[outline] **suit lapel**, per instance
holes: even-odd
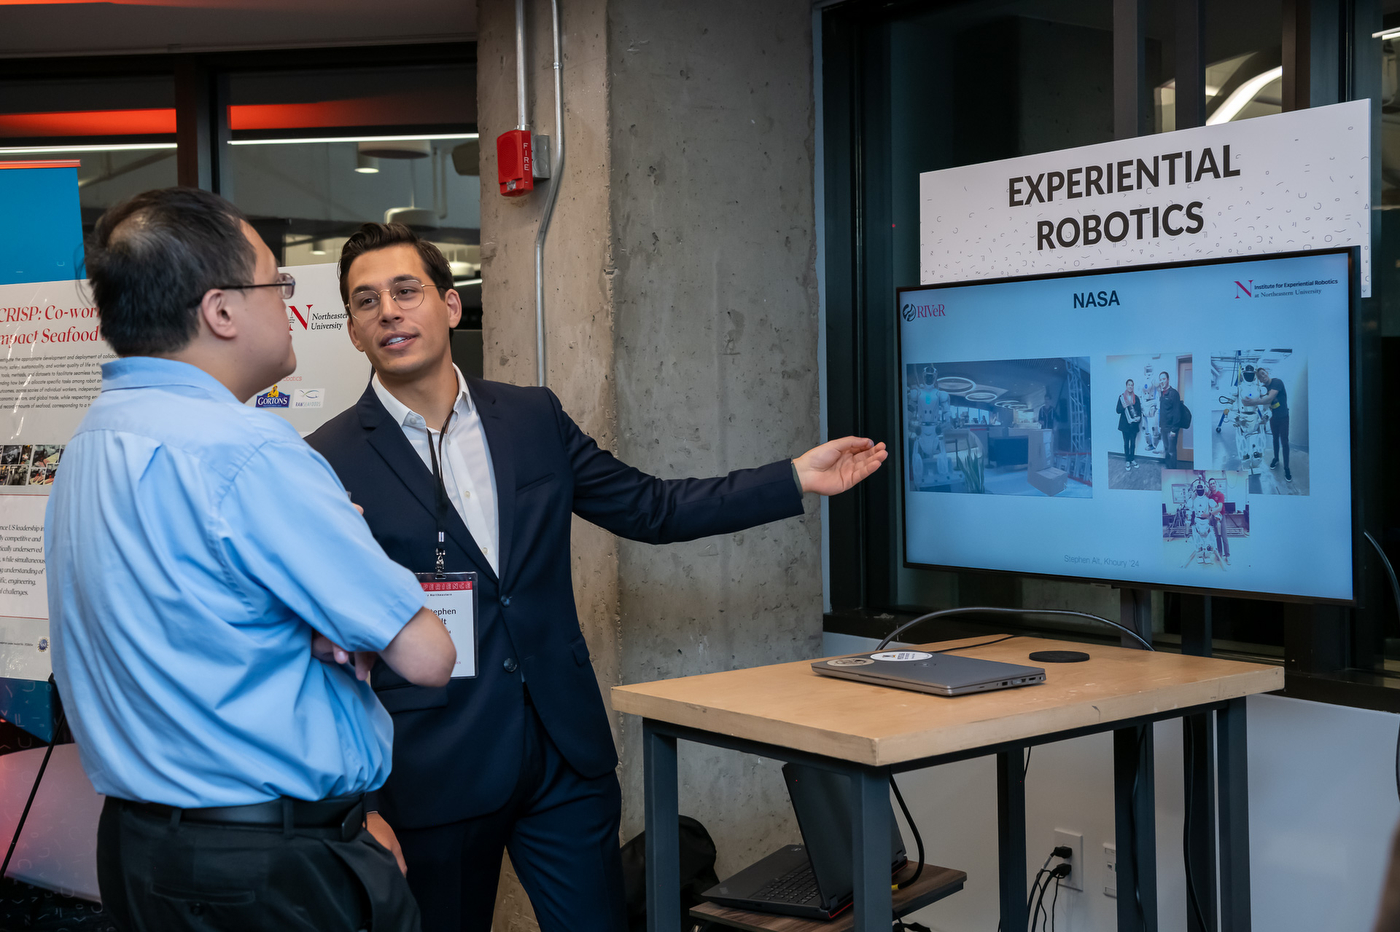
[[[367,442],[384,460],[394,475],[408,490],[427,512],[430,521],[435,522],[436,506],[432,472],[423,462],[404,434],[401,426],[395,423],[376,395],[372,385],[367,388],[358,405],[361,425],[365,430]],[[492,578],[496,575],[455,508],[448,508],[446,534],[481,571]],[[428,572],[432,567],[409,567],[415,572]]]
[[[502,578],[506,575],[511,549],[515,501],[515,450],[510,431],[494,395],[484,381],[467,376],[468,390],[477,409],[488,444],[491,463],[496,482],[496,500],[498,520],[498,563]]]

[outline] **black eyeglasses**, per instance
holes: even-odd
[[[284,301],[293,297],[296,283],[294,277],[288,273],[279,273],[276,281],[270,283],[252,284],[236,284],[215,286],[222,290],[237,290],[254,288],[275,287],[280,289],[280,296]]]

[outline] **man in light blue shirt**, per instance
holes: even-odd
[[[45,538],[54,670],[86,773],[107,797],[98,836],[99,882],[105,907],[120,929],[417,930],[418,912],[391,855],[364,831],[362,795],[382,785],[390,770],[391,721],[365,680],[375,654],[414,684],[444,686],[456,657],[451,641],[412,574],[385,557],[327,463],[282,420],[244,405],[251,395],[291,373],[295,366],[284,302],[295,286],[239,212],[215,195],[184,187],[142,194],[110,210],[97,225],[87,263],[105,337],[121,359],[103,365],[103,389],[67,449],[48,506]]]

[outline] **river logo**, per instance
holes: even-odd
[[[936,317],[946,317],[946,306],[942,304],[917,304],[909,303],[903,305],[900,312],[905,322],[911,322],[916,319]]]
[[[256,396],[255,406],[259,408],[288,408],[290,404],[290,396],[279,391],[278,385],[274,384],[268,391]]]

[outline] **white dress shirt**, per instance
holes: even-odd
[[[443,445],[440,466],[449,499],[494,571],[499,575],[498,555],[499,539],[497,500],[495,478],[487,439],[462,373],[454,365],[459,391]],[[430,427],[423,417],[395,398],[381,383],[376,374],[372,379],[373,390],[427,467],[431,470],[430,444],[437,447],[441,425]],[[416,571],[425,571],[430,568],[411,568]]]

